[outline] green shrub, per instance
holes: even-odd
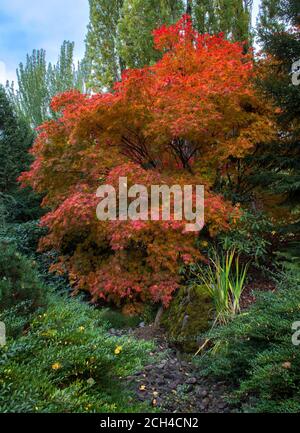
[[[278,291],[259,294],[257,301],[248,311],[237,316],[228,324],[214,329],[206,335],[213,344],[213,348],[201,357],[198,362],[201,374],[210,375],[230,381],[238,387],[234,396],[242,405],[244,411],[265,412],[300,412],[300,347],[292,344],[292,324],[300,320],[300,283],[299,276],[285,274],[278,283]]]
[[[39,238],[46,234],[46,228],[39,226],[39,221],[35,220],[24,223],[18,224],[4,224],[0,229],[0,239],[15,244],[19,252],[25,255],[30,256],[34,256],[36,252],[38,245]]]
[[[223,249],[226,251],[230,249],[235,249],[238,254],[241,254],[249,258],[261,261],[267,258],[269,248],[271,244],[270,240],[269,240],[272,229],[272,225],[263,213],[259,212],[255,213],[243,210],[243,213],[237,225],[234,225],[234,229],[220,236],[220,241]]]
[[[30,322],[31,318],[34,313],[32,311],[32,305],[30,301],[24,301],[19,303],[12,307],[5,310],[0,310],[0,320],[5,323],[6,333],[11,338],[18,338],[27,327]]]
[[[58,290],[63,290],[71,292],[71,288],[68,280],[67,275],[57,275],[59,274],[49,272],[49,267],[58,260],[58,254],[54,249],[43,253],[37,252],[39,239],[48,231],[39,225],[39,221],[29,221],[18,225],[17,223],[0,225],[0,245],[2,241],[14,245],[19,252],[35,262],[37,271],[42,282],[48,287],[50,286]]]
[[[20,223],[29,222],[37,219],[42,217],[45,212],[40,206],[41,197],[35,193],[34,193],[32,189],[28,187],[24,188],[21,188],[17,185],[6,194],[0,194],[0,221],[8,223]]]
[[[0,349],[0,412],[64,412],[68,413],[81,412],[107,412],[140,411],[145,409],[135,404],[125,383],[124,378],[142,367],[148,356],[148,351],[152,349],[152,344],[123,337],[112,337],[107,332],[108,324],[103,320],[102,313],[77,299],[70,299],[56,295],[51,295],[48,307],[32,316],[22,335],[15,339],[11,338],[10,329],[13,329],[12,322],[20,320],[10,312],[10,320],[7,345]],[[9,315],[1,313],[0,320],[4,320]]]
[[[0,243],[0,310],[10,307],[22,301],[30,301],[33,307],[35,308],[43,303],[45,299],[45,291],[43,286],[34,267],[34,263],[22,255],[17,251],[15,246],[3,240]]]
[[[116,329],[129,328],[133,328],[137,326],[142,321],[141,317],[137,316],[127,316],[118,311],[116,311],[109,309],[105,309],[102,313],[102,318],[108,322],[110,323],[111,327]]]

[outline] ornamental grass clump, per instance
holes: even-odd
[[[197,277],[206,288],[213,299],[216,311],[216,321],[220,323],[226,323],[229,319],[240,311],[240,300],[244,287],[249,264],[241,265],[239,256],[235,256],[235,250],[230,250],[224,255],[220,255],[214,250],[214,258],[210,259],[209,266],[204,269],[202,268],[196,273]]]

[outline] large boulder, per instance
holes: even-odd
[[[201,334],[206,331],[211,327],[214,316],[214,310],[211,298],[204,286],[198,285],[192,285],[180,288],[171,303],[169,308],[162,315],[161,323],[167,331],[169,341],[181,350],[185,352],[195,352],[202,343]]]

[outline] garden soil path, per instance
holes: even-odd
[[[161,412],[182,413],[217,413],[232,412],[236,410],[229,405],[225,398],[228,396],[228,389],[224,382],[215,382],[209,381],[199,376],[196,368],[191,361],[184,359],[182,355],[174,347],[170,347],[165,337],[163,330],[157,329],[150,325],[137,328],[133,330],[126,331],[129,335],[139,339],[152,340],[155,344],[155,348],[151,354],[153,357],[153,362],[145,366],[143,370],[126,379],[134,389],[137,399],[150,407],[157,407]],[[112,335],[124,335],[124,328],[122,331],[111,329]],[[157,362],[157,355],[160,355],[161,360]],[[161,357],[162,352],[165,356]]]

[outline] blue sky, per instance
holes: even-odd
[[[7,79],[15,79],[15,71],[20,61],[24,61],[26,54],[31,52],[35,48],[42,48],[46,49],[48,61],[56,62],[60,47],[64,39],[70,40],[75,42],[75,55],[76,59],[82,58],[84,51],[84,41],[89,14],[89,9],[88,0],[0,0],[0,82],[4,82]]]
[[[16,75],[15,71],[20,61],[24,61],[27,53],[31,53],[34,48],[42,48],[46,49],[48,61],[56,62],[61,44],[65,40],[75,41],[75,56],[76,60],[82,58],[84,51],[84,41],[89,14],[89,9],[88,0],[0,0],[0,82],[5,83],[6,80],[15,80]],[[254,20],[257,15],[259,0],[254,0]]]

